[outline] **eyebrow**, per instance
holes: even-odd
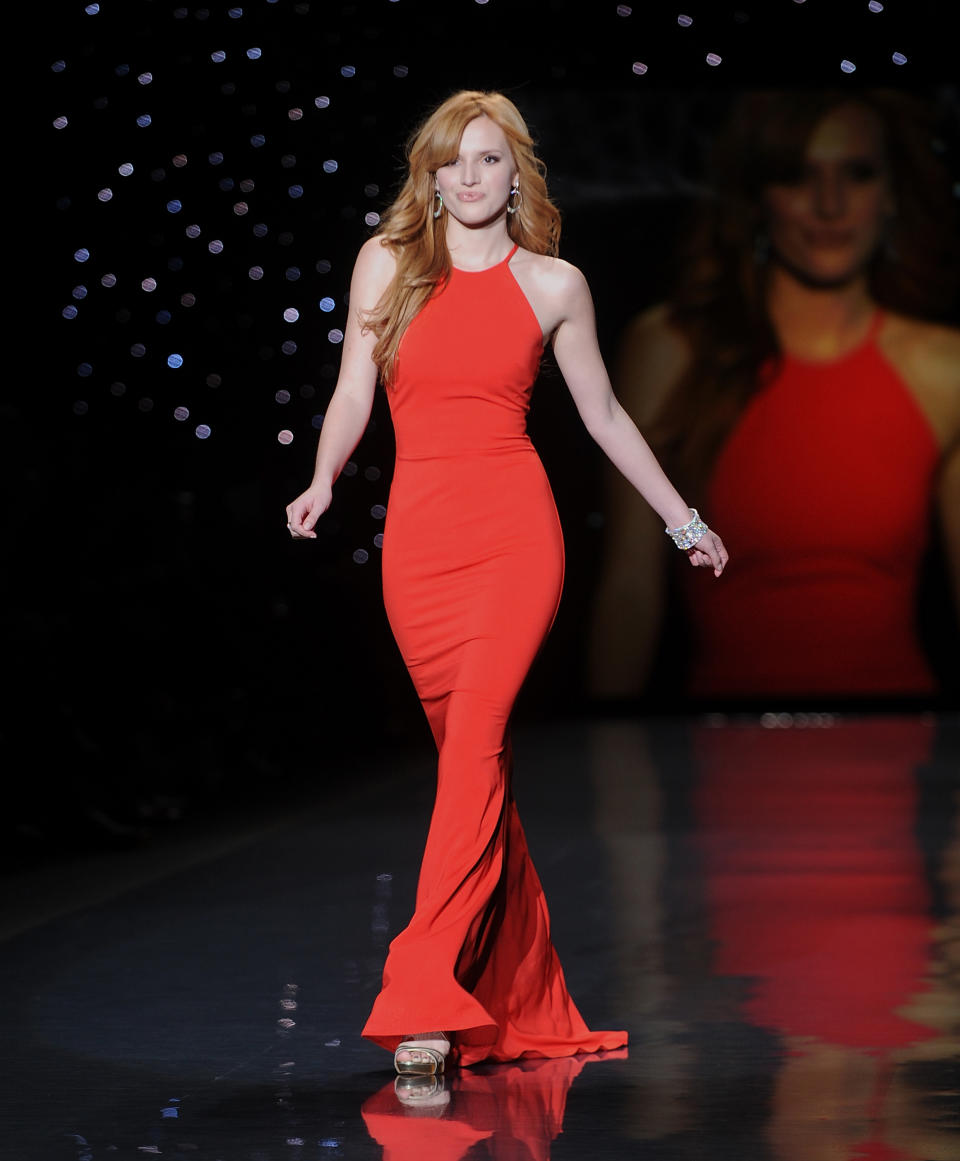
[[[824,158],[808,155],[803,158],[802,164],[806,165],[813,164],[820,164],[824,162],[849,164],[854,163],[865,164],[863,163],[876,164],[885,160],[885,156],[881,151],[866,153],[862,152],[852,153],[841,153]]]

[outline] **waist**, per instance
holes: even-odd
[[[935,684],[917,635],[914,578],[867,566],[816,570],[760,569],[734,577],[733,570],[716,585],[691,595],[690,618],[697,643],[691,683],[696,694],[723,695],[818,693],[857,694],[927,694]]]
[[[397,456],[402,459],[428,459],[502,453],[531,447],[526,428],[527,409],[526,398],[508,392],[485,396],[465,385],[458,387],[443,384],[443,390],[434,390],[435,385],[427,383],[397,390],[389,396]]]
[[[467,432],[447,433],[446,437],[432,433],[403,434],[398,432],[396,436],[396,463],[439,460],[457,460],[465,458],[528,456],[537,454],[527,433],[471,433]]]

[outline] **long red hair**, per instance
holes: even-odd
[[[399,345],[405,329],[450,272],[451,262],[446,242],[446,212],[433,218],[436,170],[457,155],[460,140],[467,123],[482,115],[496,123],[506,137],[519,178],[522,197],[517,211],[507,216],[507,231],[514,242],[536,253],[557,255],[560,232],[560,213],[547,194],[544,163],[534,153],[533,139],[519,110],[501,93],[465,90],[452,95],[429,115],[411,137],[406,152],[408,173],[400,192],[382,218],[377,234],[396,256],[396,273],[378,305],[364,318],[364,325],[377,336],[373,357],[384,383],[389,385],[393,377]]]

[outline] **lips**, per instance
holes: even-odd
[[[840,231],[832,230],[806,231],[805,238],[807,244],[817,247],[832,248],[850,245],[854,239],[853,231],[845,230]]]

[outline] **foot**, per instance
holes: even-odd
[[[398,1074],[429,1076],[442,1074],[444,1070],[444,1062],[450,1048],[450,1041],[443,1032],[428,1032],[407,1037],[397,1048],[394,1055],[394,1064]]]

